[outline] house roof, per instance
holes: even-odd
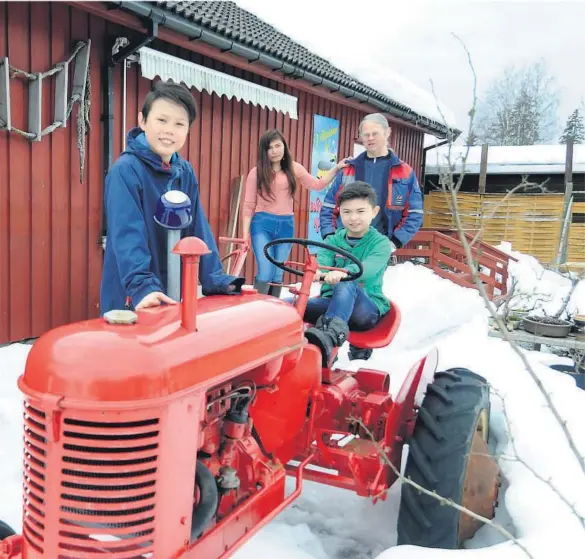
[[[230,41],[271,57],[287,65],[282,68],[282,72],[315,82],[315,76],[332,91],[338,91],[348,97],[356,97],[359,101],[371,103],[403,120],[413,122],[431,134],[442,137],[447,134],[449,128],[445,124],[418,112],[413,108],[397,101],[388,95],[361,82],[295,41],[258,17],[230,1],[156,1],[160,8]],[[206,40],[204,35],[200,40]]]
[[[541,174],[564,174],[566,158],[566,145],[534,145],[530,146],[489,146],[488,153],[487,174],[528,174],[532,175]],[[448,172],[448,145],[427,151],[425,170],[427,175],[432,175]],[[479,174],[481,159],[481,146],[471,146],[467,155],[465,169],[465,173],[470,175]],[[585,173],[585,145],[573,145],[573,173]],[[453,173],[457,174],[461,172],[463,159],[467,150],[467,146],[452,146],[450,159],[453,167]]]

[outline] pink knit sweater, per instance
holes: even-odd
[[[257,194],[257,169],[255,166],[250,172],[246,181],[243,209],[242,213],[243,217],[250,217],[259,212],[266,212],[278,215],[293,215],[293,199],[290,195],[288,181],[285,173],[282,171],[277,172],[274,180],[271,185],[271,189],[274,195],[274,200],[267,200]],[[327,185],[323,179],[318,179],[309,174],[308,172],[301,164],[294,162],[293,167],[297,180],[297,184],[305,188],[312,190],[323,190]]]

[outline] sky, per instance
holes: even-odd
[[[372,62],[388,68],[431,93],[431,79],[437,96],[452,111],[459,129],[466,130],[468,126],[468,112],[472,105],[473,79],[462,44],[451,34],[456,34],[465,44],[470,53],[477,77],[478,96],[510,65],[520,66],[544,60],[560,91],[559,122],[559,135],[568,116],[585,98],[585,66],[582,62],[585,51],[585,0],[530,1],[476,0],[289,0],[272,1],[257,0],[236,0],[237,4],[254,13],[303,45],[334,63],[342,60],[346,72]]]

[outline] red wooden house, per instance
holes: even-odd
[[[368,112],[384,112],[393,126],[393,149],[420,172],[424,132],[444,137],[446,128],[345,74],[250,13],[229,2],[0,2],[0,344],[37,336],[55,326],[99,315],[99,289],[102,259],[102,192],[105,172],[123,148],[124,133],[135,124],[140,103],[152,83],[142,53],[150,53],[155,72],[186,72],[205,77],[212,69],[222,77],[206,89],[192,83],[200,113],[183,154],[192,162],[200,181],[202,199],[215,236],[226,234],[232,181],[254,166],[259,135],[268,127],[282,128],[296,159],[310,169],[313,117],[314,113],[340,120],[339,154],[352,154],[359,121]],[[307,232],[308,194],[298,192],[296,231]],[[244,82],[254,85],[242,100],[228,96]],[[67,120],[67,102],[77,91],[82,93],[85,105],[75,104]],[[87,108],[87,134],[83,133],[84,119],[78,120],[79,107]],[[86,44],[66,68],[57,66]],[[273,108],[263,107],[258,99],[269,97]],[[251,279],[253,262],[248,258],[247,275]],[[80,147],[85,168],[80,178]],[[57,68],[52,75],[38,76],[50,68]],[[15,76],[14,69],[26,72]]]

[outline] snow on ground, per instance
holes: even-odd
[[[347,348],[341,348],[338,366],[353,370],[363,366],[383,369],[391,372],[391,391],[395,394],[411,366],[434,347],[438,348],[440,369],[457,366],[469,368],[486,377],[493,387],[491,420],[492,444],[505,477],[496,518],[526,546],[534,559],[542,559],[561,556],[565,559],[582,557],[585,546],[585,531],[570,510],[549,487],[513,458],[512,438],[522,459],[551,483],[585,517],[585,477],[568,447],[562,432],[518,357],[504,341],[487,336],[487,313],[476,291],[459,287],[437,276],[427,268],[407,263],[389,269],[385,278],[385,292],[402,309],[403,321],[399,332],[389,348],[377,350],[368,362],[347,362]],[[515,559],[527,556],[490,527],[483,527],[463,550],[452,551],[396,546],[396,526],[400,497],[400,484],[391,487],[386,501],[375,505],[346,491],[306,482],[302,496],[234,555],[235,559],[279,557],[283,559],[436,559]],[[15,382],[23,368],[30,346],[15,344],[0,350],[0,449],[2,498],[0,502],[0,518],[20,529],[21,400]],[[567,360],[545,353],[525,352],[544,386],[563,416],[581,454],[585,456],[585,391],[577,389],[571,377],[553,370],[546,365]],[[513,270],[529,292],[539,271],[529,257],[523,256]],[[537,283],[551,295],[566,288],[559,275],[547,283]],[[572,303],[581,307],[585,293],[581,284]],[[502,401],[511,426],[506,425]]]

